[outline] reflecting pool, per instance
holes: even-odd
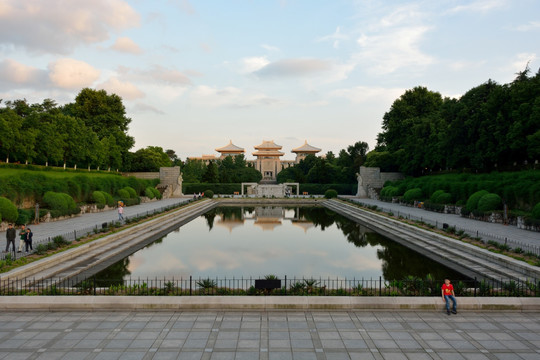
[[[382,277],[387,280],[402,279],[410,275],[421,277],[431,274],[436,280],[448,277],[455,279],[468,278],[450,269],[328,209],[321,207],[297,207],[259,206],[255,207],[219,207],[203,215],[97,274],[96,279],[160,278],[175,279],[190,277],[201,278],[263,277],[270,274],[289,277],[366,279]]]

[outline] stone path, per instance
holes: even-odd
[[[529,250],[540,254],[540,233],[536,232],[519,229],[514,226],[506,226],[501,224],[479,221],[466,218],[452,214],[444,214],[406,206],[394,203],[389,203],[371,199],[361,199],[350,197],[345,197],[355,202],[377,206],[385,211],[390,211],[397,215],[405,216],[409,215],[418,220],[422,220],[429,223],[436,224],[441,228],[443,223],[447,223],[450,226],[455,226],[457,230],[462,229],[472,235],[476,236],[477,232],[480,237],[489,240],[496,240],[503,243],[507,238],[508,244],[512,247],[522,247],[526,252],[529,245]]]
[[[440,312],[416,311],[341,311],[297,311],[277,312],[253,311],[243,312],[221,311],[189,312],[87,312],[75,311],[71,312],[4,312],[0,314],[0,359],[69,359],[112,359],[155,360],[160,359],[211,360],[259,359],[264,360],[336,360],[349,359],[422,360],[426,359],[471,360],[499,359],[504,360],[536,360],[540,358],[540,313],[466,312],[450,316]]]
[[[75,230],[79,237],[84,230],[95,228],[96,226],[100,228],[103,223],[118,220],[117,209],[105,211],[104,212],[83,214],[69,219],[45,223],[41,223],[37,225],[29,225],[33,233],[34,245],[44,240],[57,235],[63,235],[72,237]],[[191,198],[170,198],[157,201],[150,202],[132,206],[125,207],[124,213],[124,217],[131,217],[161,209],[162,208],[189,201]],[[0,250],[5,250],[5,231],[0,233]],[[16,246],[18,247],[19,238],[16,238]]]

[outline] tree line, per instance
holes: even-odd
[[[54,100],[46,99],[41,103],[29,104],[25,99],[4,102],[0,99],[0,158],[11,163],[25,163],[98,169],[108,169],[128,171],[158,171],[160,166],[172,166],[171,156],[175,158],[174,151],[170,150],[168,155],[161,147],[152,146],[133,152],[128,151],[134,146],[134,138],[127,133],[132,119],[126,116],[126,111],[121,98],[115,94],[109,94],[105,91],[86,88],[80,91],[74,102],[59,106]]]
[[[528,66],[523,72],[519,72],[512,83],[502,85],[490,80],[469,90],[459,99],[442,97],[440,93],[431,91],[424,87],[416,87],[407,91],[393,103],[390,109],[383,117],[382,132],[378,134],[376,149],[367,155],[365,166],[377,166],[386,171],[401,171],[410,175],[421,175],[432,171],[449,170],[484,172],[499,170],[518,170],[520,165],[526,167],[540,160],[540,69],[535,75],[531,75]]]

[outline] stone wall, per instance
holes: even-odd
[[[404,178],[403,174],[396,172],[381,172],[379,167],[367,167],[361,166],[358,176],[358,189],[357,196],[362,197],[366,196],[372,197],[377,193],[372,190],[381,189],[386,181],[394,181],[399,180]]]

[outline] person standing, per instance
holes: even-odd
[[[442,298],[444,302],[445,300],[447,313],[449,316],[452,312],[453,314],[457,314],[457,302],[455,298],[454,288],[449,279],[445,279],[441,289],[442,289]],[[449,305],[450,299],[453,303],[452,310],[451,312],[450,309],[450,303]]]
[[[25,247],[26,239],[26,229],[25,225],[22,225],[19,234],[20,239],[19,244],[18,251],[19,253],[22,252],[24,245]]]
[[[12,244],[13,251],[15,251],[15,245],[16,231],[13,227],[13,224],[10,223],[6,232],[6,239],[7,241],[5,253],[9,251],[10,244]]]
[[[26,246],[25,251],[28,252],[29,250],[29,249],[33,251],[33,247],[32,242],[33,234],[30,228],[28,228],[26,232]]]

